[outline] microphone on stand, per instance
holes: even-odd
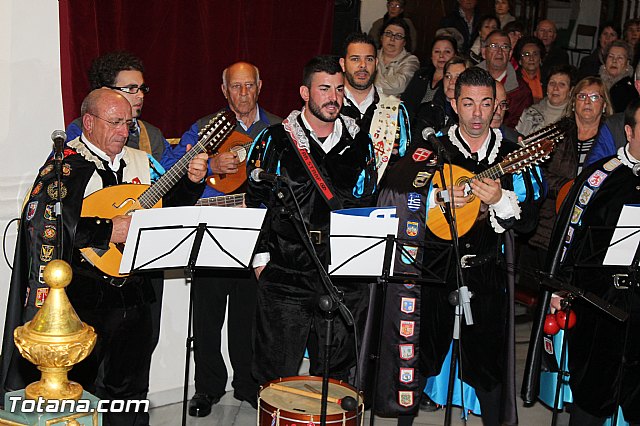
[[[425,127],[422,132],[423,139],[429,141],[432,145],[437,151],[439,156],[448,161],[449,160],[449,156],[447,151],[444,147],[441,142],[436,135],[436,131],[431,127]]]
[[[250,174],[250,178],[255,182],[266,182],[275,183],[279,181],[286,182],[286,178],[280,176],[276,174],[266,172],[261,168],[254,168]]]
[[[54,158],[56,160],[62,160],[63,158],[64,143],[65,143],[67,137],[66,133],[62,130],[54,130],[52,134],[51,133],[51,138],[53,142]]]
[[[634,176],[640,177],[640,163],[635,163],[632,168],[632,172]]]

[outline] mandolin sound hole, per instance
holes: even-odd
[[[469,202],[475,199],[475,197],[472,192],[470,184],[471,182],[471,178],[464,176],[458,179],[455,184],[459,186],[461,185],[464,186],[464,195],[466,196],[471,195],[470,199],[469,197]]]

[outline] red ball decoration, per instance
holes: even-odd
[[[550,335],[554,335],[558,333],[560,329],[560,327],[557,320],[555,315],[553,314],[547,314],[545,318],[544,329],[543,329],[545,334]]]
[[[561,329],[569,328],[570,329],[574,327],[577,319],[574,311],[569,311],[569,317],[567,322],[567,314],[565,310],[560,310],[555,313],[557,323]],[[567,324],[568,321],[568,327],[565,327]]]

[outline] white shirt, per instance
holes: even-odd
[[[333,132],[327,136],[323,143],[316,134],[307,120],[304,114],[305,112],[305,108],[303,108],[300,116],[304,125],[310,132],[311,137],[320,145],[325,153],[330,152],[333,147],[338,144],[341,138],[342,134],[342,125],[341,120],[337,119],[334,123]]]
[[[375,87],[371,86],[368,94],[361,104],[356,101],[349,89],[345,85],[344,91],[344,95],[353,105],[357,107],[361,115],[364,115],[368,108],[373,104],[375,91]]]
[[[107,161],[110,169],[115,172],[119,171],[120,165],[120,161],[124,155],[124,150],[123,150],[115,156],[113,162],[110,157],[106,153],[90,142],[84,133],[82,133],[82,140],[89,148],[93,153],[103,160]]]
[[[258,105],[256,103],[256,111],[255,116],[252,122],[248,125],[245,124],[241,119],[237,119],[238,124],[246,131],[248,131],[248,130],[252,125],[260,120],[259,109]]]

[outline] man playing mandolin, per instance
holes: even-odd
[[[509,385],[514,386],[515,372],[509,369],[508,356],[513,354],[513,341],[508,339],[508,324],[514,319],[508,316],[508,280],[506,265],[511,253],[503,248],[510,229],[524,232],[535,227],[537,216],[538,183],[527,171],[496,178],[502,174],[489,174],[492,178],[474,176],[501,162],[510,153],[518,149],[518,145],[503,139],[500,130],[489,128],[496,105],[496,84],[489,73],[479,68],[470,68],[459,75],[451,105],[459,117],[459,124],[450,127],[440,141],[454,168],[454,182],[465,176],[469,183],[444,187],[433,169],[426,176],[434,175],[432,182],[423,183],[415,172],[426,164],[407,154],[389,174],[400,173],[413,181],[412,192],[406,196],[408,208],[425,209],[428,229],[422,233],[423,223],[418,224],[418,235],[423,235],[426,242],[443,242],[451,237],[445,220],[445,233],[435,231],[432,222],[441,216],[445,201],[450,197],[455,206],[459,232],[459,245],[464,283],[473,294],[470,304],[474,324],[468,326],[462,318],[460,336],[460,372],[465,383],[474,387],[480,404],[484,425],[498,425],[512,421],[515,415],[515,394],[508,391]],[[448,269],[449,260],[446,256],[432,266],[432,272],[447,279],[445,287],[423,285],[420,292],[419,365],[422,375],[428,379],[426,393],[438,404],[445,405],[449,366],[443,362],[451,348],[455,314],[448,297],[459,287],[455,265]],[[426,264],[441,255],[441,248],[435,249],[426,245],[422,258]],[[445,166],[445,180],[449,181],[449,170]],[[404,417],[400,424],[408,424]]]
[[[194,283],[194,336],[197,343],[195,353],[195,380],[196,392],[189,404],[189,415],[200,417],[206,416],[211,412],[211,408],[224,394],[227,381],[227,369],[221,353],[221,330],[225,317],[226,303],[229,295],[229,316],[228,331],[229,351],[234,374],[233,385],[235,399],[244,400],[255,406],[258,387],[251,375],[252,348],[251,343],[253,313],[256,297],[256,284],[253,274],[240,276],[235,272],[225,273],[202,270],[196,272]],[[245,159],[252,141],[259,133],[270,125],[280,123],[281,119],[259,107],[257,103],[262,85],[258,68],[250,63],[238,62],[225,69],[222,75],[222,91],[228,102],[228,108],[235,113],[237,120],[235,131],[209,160],[208,184],[202,196],[202,204],[221,205],[211,199],[220,200],[222,195],[235,192],[246,183]],[[194,144],[199,131],[213,115],[208,115],[196,121],[184,135],[175,150],[176,155],[181,156],[187,144]],[[223,198],[223,205],[233,205],[241,196]]]
[[[145,399],[148,387],[148,373],[153,348],[150,304],[154,301],[154,293],[147,275],[131,275],[124,280],[107,277],[83,258],[79,249],[108,250],[110,243],[122,243],[126,241],[131,216],[85,216],[84,198],[124,183],[151,184],[150,154],[125,146],[132,120],[132,108],[127,99],[114,90],[102,88],[91,92],[81,104],[82,135],[67,144],[61,169],[62,178],[60,188],[54,171],[56,160],[49,159],[39,171],[22,214],[10,293],[6,328],[11,330],[24,321],[31,319],[42,305],[49,291],[42,277],[43,269],[51,259],[64,259],[73,267],[73,278],[66,291],[81,320],[94,327],[98,335],[96,347],[87,359],[76,366],[68,375],[101,399]],[[165,205],[194,205],[203,190],[207,155],[201,152],[184,164],[183,175],[163,199]],[[36,373],[34,365],[21,364],[19,356],[5,330],[2,371],[2,382],[6,390],[24,387]],[[109,425],[145,425],[149,423],[148,412],[105,413]],[[54,208],[59,193],[62,200],[63,227],[59,230]],[[55,243],[58,233],[62,234],[62,253],[57,253]],[[104,199],[101,204],[107,207],[112,203],[119,204],[125,200]]]

